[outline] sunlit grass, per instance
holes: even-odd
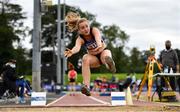
[[[91,81],[94,81],[97,77],[102,78],[102,77],[106,77],[107,80],[111,80],[112,76],[112,74],[108,73],[101,73],[103,74],[98,73],[95,73],[91,74]],[[113,75],[119,80],[124,80],[126,78],[127,74],[128,73],[118,73]],[[81,84],[83,79],[82,74],[78,74],[77,81],[78,84],[80,82]],[[144,74],[136,74],[136,78],[139,79],[141,79],[143,75]],[[67,84],[68,80],[67,75],[65,77],[65,84]]]
[[[97,77],[102,78],[102,77],[106,77],[107,80],[111,80],[112,76],[112,74],[108,73],[92,73],[91,76],[91,81],[94,81]],[[128,73],[116,73],[118,74],[114,74],[114,75],[117,79],[118,80],[124,80],[126,78],[127,74]],[[78,83],[82,83],[83,79],[82,74],[78,74],[77,79],[76,83],[77,82]],[[139,79],[141,79],[143,75],[143,73],[138,73],[140,74],[136,74],[136,78]],[[25,78],[29,80],[31,83],[32,81],[32,76],[30,75],[26,75]],[[65,78],[65,84],[69,83],[68,82],[67,74],[66,73],[64,80]]]

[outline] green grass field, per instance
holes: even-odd
[[[109,80],[112,78],[112,74],[108,73],[94,73],[92,74],[91,75],[91,81],[93,81],[98,77],[102,78],[100,77],[106,77],[108,81]],[[113,75],[119,80],[124,80],[126,77],[127,73],[118,73]],[[82,79],[82,74],[78,74],[77,79],[77,83],[82,83],[83,77]],[[143,75],[143,73],[138,73],[140,74],[136,74],[136,78],[139,79],[141,79]],[[31,82],[32,82],[32,77],[33,76],[29,75],[24,76],[27,77],[25,78]],[[65,84],[69,83],[68,82],[67,73],[65,76]]]
[[[101,74],[99,73],[94,73],[92,74],[91,75],[91,81],[94,81],[97,77],[102,78],[102,77],[106,77],[107,80],[111,80],[112,76],[112,74],[108,73]],[[114,74],[115,77],[119,80],[124,80],[126,77],[127,73],[122,73],[120,74]],[[77,81],[78,84],[80,82],[81,83],[83,79],[82,76],[82,74],[78,74]],[[141,79],[143,75],[144,74],[136,74],[136,78],[139,79]],[[65,84],[67,84],[68,80],[67,75],[65,77]]]

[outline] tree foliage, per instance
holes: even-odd
[[[21,6],[17,4],[13,4],[8,0],[2,0],[4,1],[0,1],[0,37],[0,68],[8,60],[12,58],[19,60],[21,62],[23,62],[19,65],[21,66],[22,69],[23,67],[20,65],[23,65],[22,63],[26,63],[23,61],[27,60],[25,58],[25,51],[21,46],[21,40],[23,40],[24,39],[26,35],[26,31],[28,30],[28,27],[24,27],[23,20],[26,19],[25,15],[22,11],[22,7]],[[16,44],[16,46],[12,45],[15,44]],[[21,71],[22,70],[18,71],[21,72]]]
[[[130,58],[129,56],[130,62],[130,68],[131,72],[135,72],[138,73],[136,72],[141,73],[145,71],[141,71],[145,68],[144,59],[143,61],[143,56],[142,52],[139,51],[138,48],[135,47],[131,49],[130,54]]]
[[[125,46],[123,45],[129,40],[129,36],[124,32],[126,31],[121,30],[119,26],[113,24],[113,25],[108,26],[104,26],[102,29],[102,32],[105,37],[107,37],[110,42],[115,42],[117,38],[118,39],[119,38],[120,43],[117,43],[121,45],[121,46]]]

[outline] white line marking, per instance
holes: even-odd
[[[110,103],[108,102],[103,101],[94,97],[90,96],[89,98],[91,98],[91,99],[101,103],[106,105],[110,105]]]
[[[62,100],[66,95],[67,97],[67,94],[65,94],[65,95],[59,98],[48,104],[45,106],[49,106],[57,102],[58,101]]]
[[[100,105],[98,106],[103,105],[112,105],[108,102],[106,102],[91,96],[88,97],[89,98],[100,103],[103,103],[101,104],[77,104],[79,105],[73,104],[67,104],[63,106],[97,106]],[[67,94],[65,94],[65,95],[48,104],[47,103],[46,107],[51,105],[61,100],[67,96],[69,95]],[[80,94],[81,95],[86,96],[87,97],[86,95]],[[60,105],[62,106],[64,105]]]
[[[60,104],[62,105],[58,105],[58,107],[64,106],[81,106],[79,107],[84,106],[110,106],[112,105],[102,104]],[[53,107],[57,107],[56,105]]]

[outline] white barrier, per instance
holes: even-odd
[[[46,92],[32,92],[31,97],[31,106],[45,106],[46,104]]]
[[[111,102],[112,106],[122,105],[126,105],[125,92],[111,92]]]

